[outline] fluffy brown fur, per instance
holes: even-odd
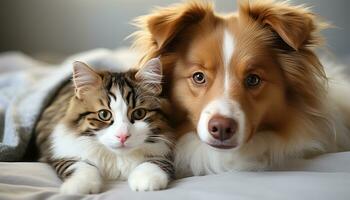
[[[334,117],[340,108],[328,102],[327,78],[323,67],[313,49],[323,42],[318,32],[326,24],[318,22],[316,16],[305,7],[270,1],[239,1],[239,12],[228,15],[216,14],[211,3],[196,1],[163,8],[159,8],[148,15],[139,18],[135,21],[140,29],[135,35],[135,47],[142,49],[145,53],[143,62],[152,57],[161,56],[165,77],[165,91],[163,95],[169,98],[177,111],[173,117],[177,127],[179,137],[188,132],[197,133],[201,138],[200,123],[203,110],[212,102],[227,92],[229,101],[238,103],[239,109],[244,115],[244,119],[239,126],[244,127],[244,132],[226,143],[235,146],[234,150],[216,154],[217,156],[230,157],[232,164],[223,163],[221,167],[216,165],[209,172],[204,170],[193,171],[195,167],[185,161],[183,152],[179,152],[179,169],[184,170],[192,167],[192,173],[199,174],[236,169],[263,169],[282,163],[288,158],[305,156],[325,152],[348,149],[349,145],[348,131],[342,118],[335,122]],[[227,32],[233,39],[234,51],[226,67],[224,51],[225,41],[223,35]],[[245,85],[246,77],[252,74],[257,75],[262,79],[258,87],[250,88]],[[200,86],[193,83],[193,76],[196,71],[205,74],[206,83]],[[190,142],[183,142],[195,137],[186,136],[187,139],[180,139],[179,148],[193,151],[201,145],[190,148],[185,147]],[[229,88],[225,89],[225,76],[230,77]],[[337,139],[335,141],[335,131],[338,131]],[[214,140],[206,141],[202,142],[210,144]],[[214,160],[208,156],[207,160]],[[349,112],[342,115],[348,116]]]

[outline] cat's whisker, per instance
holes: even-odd
[[[161,136],[156,135],[152,135],[148,137],[151,138],[152,138],[163,141],[168,144],[173,145],[175,144],[175,142]]]

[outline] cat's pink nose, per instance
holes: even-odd
[[[130,136],[129,134],[121,134],[116,136],[121,143],[124,144],[126,141]]]

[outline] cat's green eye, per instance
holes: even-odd
[[[146,109],[140,108],[138,109],[137,109],[133,111],[131,116],[132,118],[132,119],[136,120],[140,120],[144,118],[145,117],[147,112]]]
[[[105,109],[103,109],[98,112],[98,116],[101,120],[106,121],[110,120],[112,116],[112,113],[109,111]]]

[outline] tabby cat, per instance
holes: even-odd
[[[123,73],[97,72],[82,62],[73,62],[73,83],[66,84],[58,93],[52,102],[43,112],[36,126],[36,142],[40,150],[41,161],[49,163],[56,171],[63,183],[60,189],[61,193],[78,194],[99,193],[105,181],[110,180],[127,180],[132,190],[139,191],[159,190],[167,187],[169,181],[174,173],[172,158],[173,141],[164,110],[165,100],[159,97],[161,90],[162,69],[158,58],[154,58],[145,64],[139,71],[131,70]]]

